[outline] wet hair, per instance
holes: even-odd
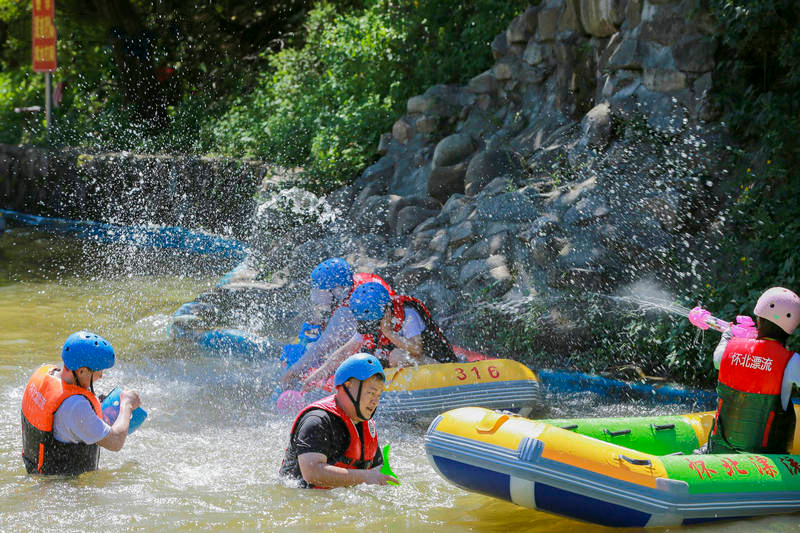
[[[776,340],[785,346],[789,335],[775,323],[762,317],[758,317],[757,324],[758,338],[767,338]]]

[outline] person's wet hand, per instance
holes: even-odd
[[[390,367],[400,368],[413,366],[418,362],[409,356],[407,351],[398,348],[394,348],[389,354],[388,359]]]
[[[372,468],[365,471],[365,483],[369,484],[380,485],[387,485],[391,481],[396,483],[397,479],[391,476],[382,473],[381,470],[382,466],[378,466]]]
[[[132,411],[136,409],[141,406],[141,402],[140,398],[138,394],[135,390],[124,389],[120,396],[120,406],[125,404],[129,404]]]
[[[285,371],[278,379],[279,383],[284,389],[288,387],[296,382],[298,373],[290,368]]]
[[[386,313],[383,317],[380,322],[380,331],[385,335],[391,335],[394,331],[392,321],[392,317],[390,313]]]

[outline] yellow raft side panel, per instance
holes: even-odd
[[[536,375],[526,366],[516,361],[505,359],[491,359],[465,363],[444,363],[401,368],[386,368],[386,391],[408,391],[507,381],[537,381]]]
[[[712,411],[704,412],[681,415],[693,426],[698,442],[701,446],[707,442],[713,423],[715,416],[715,412]]]
[[[669,476],[658,457],[575,433],[548,425],[538,438],[544,443],[542,457],[618,479],[645,486],[656,488],[656,478]],[[625,460],[621,455],[631,459],[649,460],[651,465],[635,465]]]
[[[658,457],[582,435],[537,421],[476,407],[454,409],[444,414],[434,430],[440,433],[445,433],[517,451],[522,438],[529,437],[539,440],[545,445],[541,457],[644,486],[656,488],[656,478],[668,476],[662,463]],[[631,458],[650,460],[651,465],[633,465],[620,456]]]
[[[441,421],[436,425],[436,431],[462,437],[473,440],[492,444],[512,450],[516,450],[524,437],[538,438],[539,434],[545,429],[546,424],[521,417],[502,413],[478,407],[465,407],[443,413]]]
[[[795,426],[795,430],[793,442],[792,446],[790,446],[789,453],[796,455],[800,455],[800,404],[794,404],[794,407],[797,421]]]

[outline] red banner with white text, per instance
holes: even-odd
[[[55,72],[57,67],[56,50],[56,30],[54,22],[55,9],[54,8],[54,0],[33,0],[33,70],[36,72]]]

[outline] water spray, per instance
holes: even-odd
[[[707,310],[699,306],[692,309],[657,298],[625,296],[607,296],[612,300],[635,304],[642,312],[655,309],[660,310],[688,318],[691,323],[702,330],[713,329],[721,333],[729,329],[733,336],[743,338],[757,338],[757,331],[755,323],[751,317],[744,315],[737,316],[735,322],[731,322],[715,317]]]
[[[688,318],[691,311],[689,308],[655,297],[613,296],[604,295],[605,297],[614,301],[628,303],[636,305],[640,310],[644,312],[652,310],[658,310]]]

